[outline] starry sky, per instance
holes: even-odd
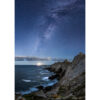
[[[85,0],[15,0],[15,56],[26,56],[45,57],[65,58],[67,58],[71,59],[72,58],[80,52],[86,53],[85,52]]]

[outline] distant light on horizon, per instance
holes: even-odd
[[[41,62],[37,62],[37,64],[35,65],[40,66],[45,64]]]

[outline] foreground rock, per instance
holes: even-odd
[[[26,100],[85,100],[85,55],[81,53],[79,54],[75,57],[74,58],[72,62],[70,62],[66,60],[63,62],[59,62],[52,65],[47,69],[56,73],[56,75],[49,78],[53,79],[57,77],[59,81],[58,83],[53,86],[49,87],[46,88],[42,90],[37,92],[38,93],[33,93],[26,95],[24,95],[24,98],[26,98]]]

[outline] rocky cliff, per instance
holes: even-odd
[[[50,96],[52,93],[52,97],[54,94],[55,98],[58,97],[59,97],[59,100],[61,97],[61,100],[75,100],[73,99],[80,100],[84,100],[85,98],[85,55],[81,53],[80,53],[75,57],[74,58],[72,62],[68,62],[66,59],[64,62],[60,63],[53,64],[49,69],[50,71],[54,71],[59,77],[59,82],[55,85],[54,86],[50,92],[49,90],[46,94]]]
[[[26,98],[26,100],[85,100],[85,55],[81,53],[80,53],[76,56],[75,56],[72,62],[70,62],[67,60],[66,60],[63,62],[59,62],[52,65],[47,69],[56,73],[56,75],[55,76],[51,76],[50,79],[58,78],[56,79],[58,79],[58,83],[52,86],[53,87],[48,87],[42,90],[35,93],[32,93],[28,95],[24,95],[24,98]]]

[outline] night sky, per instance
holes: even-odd
[[[72,59],[70,58],[72,58],[80,52],[86,53],[85,52],[85,1],[83,0],[15,0],[15,56],[27,56],[46,57],[66,58]]]

